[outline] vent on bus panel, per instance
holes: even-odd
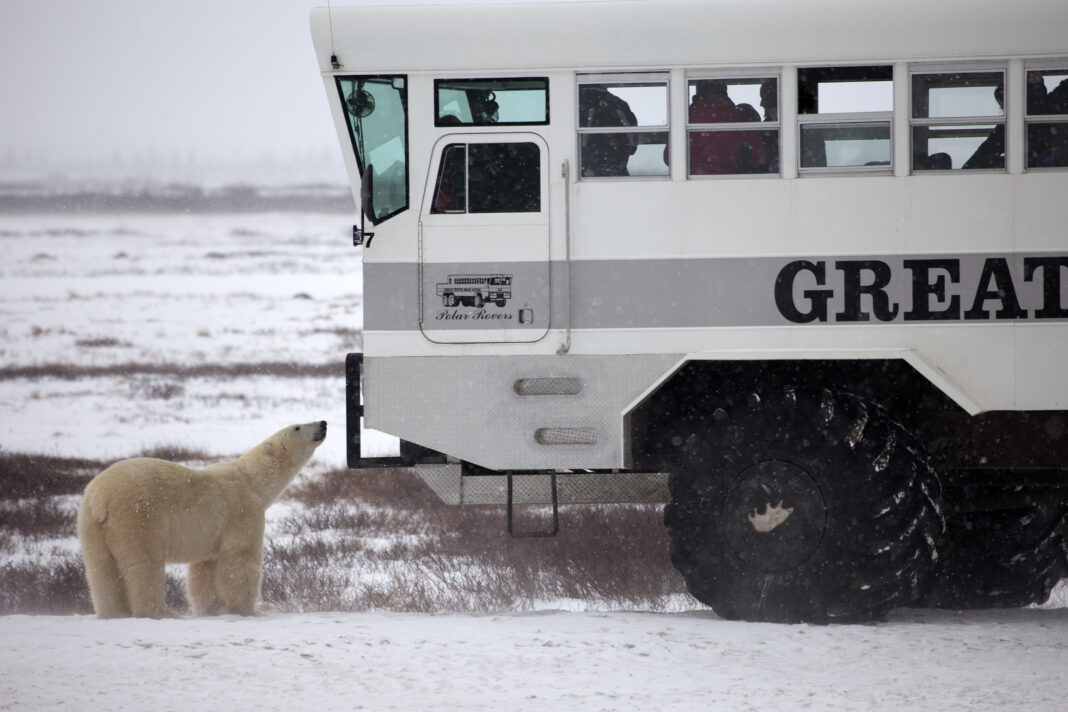
[[[577,395],[582,391],[582,384],[579,378],[529,378],[517,380],[514,385],[514,391],[521,396]]]
[[[554,427],[552,428],[538,428],[535,433],[535,438],[538,443],[544,445],[594,445],[597,441],[596,431],[592,428],[564,428]]]

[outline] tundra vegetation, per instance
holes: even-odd
[[[265,609],[286,612],[389,610],[429,612],[526,610],[546,606],[657,610],[694,606],[669,559],[660,506],[636,505],[562,507],[560,535],[550,539],[512,539],[507,534],[504,508],[443,506],[410,469],[360,471],[311,468],[302,475],[269,513],[262,594]],[[108,462],[0,452],[0,614],[92,614],[75,532],[75,515],[83,488]],[[189,613],[184,593],[184,566],[168,566],[166,598],[172,609]],[[198,467],[214,459],[202,453],[179,449],[158,449],[137,455],[162,457]],[[535,507],[521,513],[533,527],[548,513]]]

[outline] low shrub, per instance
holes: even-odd
[[[284,495],[293,512],[271,522],[266,540],[262,597],[265,606],[283,611],[341,611],[380,610],[424,612],[525,610],[559,600],[575,600],[618,608],[661,609],[685,594],[682,580],[670,564],[659,505],[564,506],[560,509],[561,529],[556,538],[515,540],[507,535],[504,506],[455,507],[443,505],[410,469],[376,471],[334,470],[302,478]],[[23,613],[73,614],[92,612],[80,556],[56,546],[49,554],[11,556],[33,541],[30,551],[48,551],[48,540],[75,537],[75,513],[71,500],[106,463],[0,453],[0,555],[13,558],[0,566],[0,614]],[[167,572],[166,600],[173,609],[187,612],[182,566],[170,566]],[[144,453],[176,461],[204,461],[206,454],[177,448]],[[548,517],[545,508],[523,507],[524,517]]]
[[[104,462],[88,459],[74,459],[0,451],[0,499],[15,500],[33,497],[48,497],[81,493],[90,479],[107,466]]]
[[[55,497],[38,496],[17,502],[0,503],[0,529],[10,537],[19,537],[33,541],[76,536],[76,513],[71,507],[62,505]]]
[[[93,613],[81,559],[71,554],[63,557],[50,559],[46,565],[27,561],[7,563],[0,567],[0,614],[42,614],[59,615]]]

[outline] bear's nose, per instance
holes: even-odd
[[[327,428],[327,421],[323,420],[324,421],[320,421],[320,428],[324,430]]]

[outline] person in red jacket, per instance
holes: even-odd
[[[690,175],[714,175],[763,172],[767,163],[766,150],[758,132],[723,130],[696,130],[690,133]],[[689,109],[689,124],[708,124],[737,123],[751,121],[752,117],[742,112],[728,96],[726,83],[721,80],[704,80],[695,82],[696,92]]]

